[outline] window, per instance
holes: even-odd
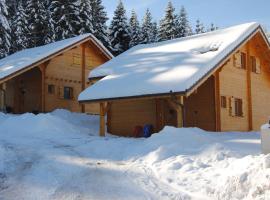
[[[227,100],[225,96],[221,96],[221,107],[223,108],[227,108]]]
[[[51,84],[49,84],[48,87],[48,93],[51,94],[55,94],[55,86]]]
[[[251,71],[255,73],[256,73],[256,58],[253,56],[250,57]]]
[[[235,105],[235,116],[242,117],[243,115],[243,104],[242,99],[235,98],[235,103],[234,101]]]
[[[247,64],[246,59],[246,54],[242,52],[241,53],[241,67],[242,69],[246,69]]]
[[[64,99],[70,100],[73,99],[73,88],[69,87],[64,87]]]

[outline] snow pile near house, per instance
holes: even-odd
[[[109,135],[105,138],[98,137],[99,118],[95,116],[73,113],[63,110],[57,110],[51,113],[36,115],[29,114],[19,115],[8,115],[0,114],[0,199],[10,200],[61,199],[196,199],[270,199],[270,155],[260,155],[260,135],[256,133],[234,133],[218,134],[206,132],[196,128],[178,129],[170,127],[166,127],[158,134],[146,139],[121,138]]]
[[[136,46],[127,51],[90,72],[90,78],[99,77],[106,77],[101,80],[81,93],[79,97],[79,101],[136,96],[144,95],[165,94],[173,92],[185,92],[189,89],[212,70],[244,41],[250,36],[257,31],[260,26],[258,23],[248,23],[207,33],[156,43]],[[99,91],[106,91],[104,94]]]

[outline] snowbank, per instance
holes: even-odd
[[[256,133],[234,133],[218,134],[208,132],[195,128],[178,129],[166,126],[160,133],[146,139],[121,138],[108,135],[105,139],[98,137],[99,117],[89,115],[73,113],[63,110],[57,110],[51,113],[36,115],[31,114],[17,115],[8,115],[0,114],[0,199],[11,200],[28,199],[136,199],[268,199],[270,195],[270,155],[260,155],[260,135]]]

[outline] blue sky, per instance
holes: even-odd
[[[173,4],[178,12],[180,9],[181,5],[184,5],[189,15],[190,21],[193,25],[198,18],[207,26],[212,22],[221,28],[229,26],[247,22],[256,21],[267,27],[268,31],[270,31],[270,0],[172,0]],[[123,0],[129,16],[131,9],[135,9],[141,19],[145,11],[149,7],[153,15],[154,19],[158,20],[162,17],[167,4],[168,0]],[[116,5],[118,4],[118,0],[103,0],[103,3],[106,9],[110,18],[111,18],[115,9]]]

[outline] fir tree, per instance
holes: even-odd
[[[158,36],[160,41],[169,40],[174,38],[177,36],[176,25],[176,16],[174,12],[175,12],[175,8],[173,6],[171,1],[170,0],[166,9],[164,18],[160,21],[159,32],[159,36]]]
[[[80,0],[79,5],[80,11],[79,9],[80,15],[80,21],[78,33],[80,34],[89,33],[94,33],[94,31],[92,21],[92,8],[90,2],[90,0]]]
[[[130,47],[136,46],[136,45],[140,44],[141,40],[141,30],[140,25],[138,20],[137,15],[133,9],[132,11],[130,21],[130,25],[129,23],[130,29],[130,37],[131,35]]]
[[[158,27],[156,22],[153,22],[152,25],[151,37],[150,42],[153,43],[158,41]]]
[[[26,13],[29,30],[28,34],[27,35],[28,47],[34,47],[43,45],[46,43],[45,40],[48,30],[48,26],[49,24],[47,12],[45,6],[45,2],[41,0],[27,0],[26,3],[27,7],[26,8]]]
[[[153,27],[152,16],[149,9],[147,9],[143,19],[142,28],[142,43],[147,44],[153,42]]]
[[[120,0],[118,5],[114,13],[113,19],[112,19],[110,27],[110,31],[109,35],[113,50],[115,55],[118,55],[122,53],[128,49],[129,48],[130,38],[130,32],[128,24],[126,15],[126,11],[123,4],[121,0]]]
[[[106,25],[107,19],[108,21],[107,14],[103,5],[102,4],[102,0],[90,0],[90,2],[92,14],[91,13],[92,19],[93,33],[97,39],[99,39],[103,44],[105,46],[110,50],[112,49],[108,34],[108,29]]]
[[[209,30],[210,31],[214,31],[218,29],[218,27],[213,24],[215,23],[211,23]]]
[[[201,23],[199,19],[197,21],[196,19],[196,24],[195,33],[197,34],[204,33],[205,32],[204,28],[205,30],[203,23]]]
[[[0,0],[0,58],[2,58],[8,55],[10,51],[11,43],[11,29],[7,18],[8,14],[8,9],[5,0]]]
[[[188,19],[186,10],[185,10],[184,6],[182,6],[180,12],[179,16],[177,18],[177,28],[176,33],[177,31],[177,37],[185,37],[192,34],[191,27],[190,27]]]
[[[80,25],[81,19],[79,13],[80,13],[78,1],[74,0],[64,0],[66,1],[60,0],[53,0],[50,6],[51,20],[51,21],[53,28],[52,38],[56,41],[72,37],[78,35],[80,30],[81,30]]]
[[[28,44],[28,40],[27,35],[29,32],[28,26],[28,22],[27,20],[28,18],[25,12],[25,3],[21,2],[20,2],[18,6],[16,16],[15,14],[14,20],[12,24],[13,39],[13,47],[12,51],[14,52],[27,48]]]

